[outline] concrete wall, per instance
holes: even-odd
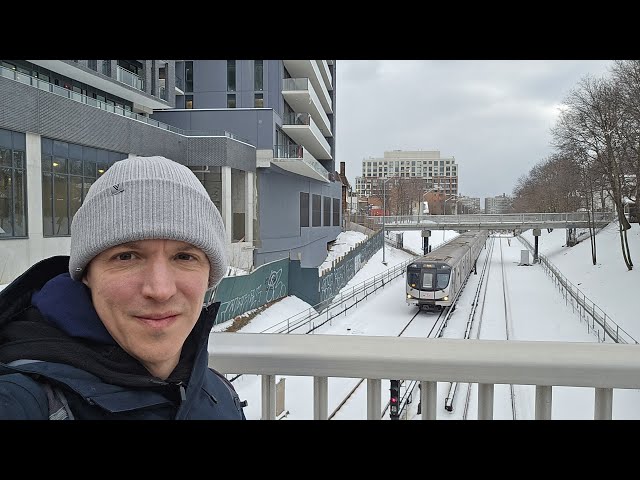
[[[342,230],[341,226],[342,216],[338,226],[316,227],[301,227],[299,220],[300,216],[299,193],[304,192],[341,199],[341,182],[326,183],[315,181],[307,177],[291,174],[273,165],[270,169],[258,169],[258,194],[260,199],[259,212],[260,238],[256,243],[255,264],[259,265],[282,258],[300,259],[302,267],[316,267],[326,259],[328,242],[334,241]]]

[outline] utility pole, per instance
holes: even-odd
[[[385,228],[386,224],[385,222],[386,212],[386,182],[389,178],[385,178],[383,181],[383,258],[382,263],[386,266],[387,264],[385,254],[385,244],[386,242],[385,238],[386,232]]]

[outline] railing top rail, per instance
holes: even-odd
[[[396,378],[435,381],[451,381],[493,384],[508,384],[619,388],[640,388],[640,359],[638,345],[580,342],[490,340],[340,335],[280,335],[253,333],[234,333],[218,332],[211,334],[209,341],[209,365],[222,373],[377,378],[383,379]]]

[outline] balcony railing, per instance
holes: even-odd
[[[227,131],[211,130],[213,131],[195,131],[185,130],[169,125],[139,114],[73,91],[50,83],[5,67],[0,67],[0,76],[24,84],[79,102],[92,107],[98,108],[109,113],[113,113],[146,123],[146,124],[182,135],[187,136],[224,136],[253,145],[246,139]]]
[[[275,145],[273,149],[274,153],[274,158],[303,158],[303,147],[299,145]]]
[[[299,159],[325,179],[328,179],[329,173],[308,151],[306,156],[305,151],[303,147],[299,145],[276,145],[273,147],[274,159]]]
[[[288,113],[284,115],[283,119],[283,123],[287,125],[305,125],[309,126],[311,123],[311,119],[309,113],[300,112],[302,113]]]
[[[137,75],[117,65],[116,74],[116,79],[120,82],[142,91],[144,90],[144,81]]]
[[[283,91],[306,91],[310,90],[309,83],[309,78],[287,78],[283,80]]]

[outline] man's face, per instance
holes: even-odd
[[[203,251],[187,243],[171,240],[141,240],[113,247],[96,256],[91,262],[83,281],[91,290],[93,304],[101,320],[111,335],[122,348],[139,361],[154,375],[166,379],[178,362],[183,344],[199,318],[208,284],[210,264]]]

